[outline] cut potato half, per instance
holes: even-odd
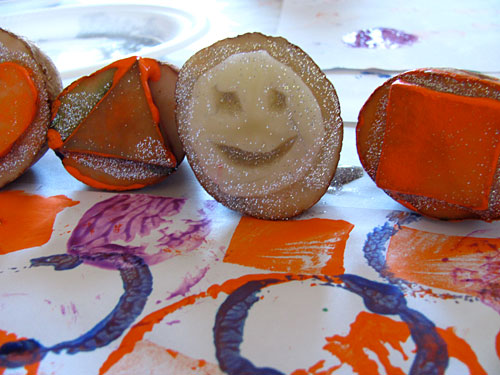
[[[174,93],[178,70],[172,66],[147,58],[130,57],[126,59],[119,60],[87,77],[83,77],[68,86],[59,96],[53,108],[53,119],[49,133],[49,146],[55,150],[62,160],[64,166],[74,177],[95,188],[110,190],[125,190],[136,189],[158,182],[174,171],[183,159],[184,155],[177,133],[174,108],[175,104]]]
[[[441,219],[477,219],[492,220],[500,217],[500,80],[469,72],[451,69],[419,69],[395,76],[376,89],[360,111],[357,129],[357,147],[360,160],[370,177],[390,196],[405,206],[424,215]]]
[[[49,58],[33,44],[10,32],[0,29],[0,188],[18,178],[22,174],[46,152],[47,148],[46,136],[51,117],[50,108],[52,102],[59,93],[62,87],[61,79],[57,70]]]
[[[325,193],[335,172],[341,147],[343,127],[337,95],[332,84],[308,55],[285,39],[251,33],[220,41],[198,52],[186,62],[180,71],[176,89],[178,130],[189,162],[202,186],[218,201],[232,209],[251,216],[267,219],[283,219],[295,216],[314,205]]]

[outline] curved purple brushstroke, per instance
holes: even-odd
[[[59,343],[47,348],[34,339],[22,340],[6,343],[0,347],[0,367],[15,368],[40,361],[49,351],[57,353],[65,351],[69,354],[93,350],[107,345],[122,335],[141,313],[152,290],[152,276],[148,266],[177,255],[177,252],[187,252],[195,250],[205,241],[210,229],[211,222],[202,210],[197,211],[200,216],[199,220],[187,219],[183,220],[187,229],[170,231],[170,227],[173,222],[171,218],[180,213],[186,201],[185,199],[142,195],[119,194],[98,203],[85,212],[75,228],[67,244],[68,253],[31,259],[32,266],[52,266],[58,271],[73,269],[83,263],[119,271],[122,279],[124,292],[113,310],[90,330],[75,339]],[[133,240],[151,235],[153,231],[158,231],[161,236],[154,246],[158,249],[154,255],[145,252],[149,244],[129,245]],[[176,250],[171,252],[165,251],[165,248]],[[199,277],[205,276],[206,270]]]
[[[408,326],[413,340],[417,347],[417,352],[410,371],[409,375],[443,374],[448,364],[448,353],[446,344],[436,331],[434,324],[422,314],[407,307],[404,295],[396,286],[371,281],[355,275],[346,274],[338,276],[343,282],[343,288],[356,294],[363,298],[365,306],[373,313],[387,315],[398,315]],[[258,293],[264,288],[283,281],[271,278],[265,280],[251,281],[236,290],[228,296],[218,310],[213,330],[216,349],[216,355],[220,368],[229,375],[268,375],[284,375],[280,371],[270,368],[258,368],[249,360],[241,355],[240,346],[243,340],[245,321],[252,306],[259,301]],[[339,286],[329,283],[320,285],[335,287]]]

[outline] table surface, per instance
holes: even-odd
[[[261,221],[243,217],[215,202],[202,188],[185,160],[174,174],[157,185],[126,193],[111,193],[90,188],[71,177],[51,150],[22,176],[0,191],[0,343],[22,342],[24,346],[16,367],[6,369],[9,347],[0,348],[0,373],[11,374],[223,374],[295,374],[494,374],[500,369],[499,223],[477,221],[443,222],[415,215],[388,197],[365,175],[339,187],[332,186],[320,201],[304,214],[290,221]],[[192,40],[161,58],[180,66],[191,54],[219,39],[252,31],[284,36],[311,54],[338,91],[344,123],[344,135],[339,170],[360,166],[355,145],[355,129],[358,111],[374,89],[396,73],[419,66],[449,66],[477,70],[500,77],[498,50],[488,47],[500,42],[500,7],[493,1],[435,3],[428,1],[379,1],[376,8],[369,1],[316,0],[202,1],[186,0],[182,4],[172,1],[141,1],[140,6],[176,7],[207,21],[206,27]],[[382,27],[393,28],[419,36],[416,45],[397,48],[350,48],[341,39],[350,31]],[[87,7],[99,2],[51,1],[37,3],[41,10],[33,10],[33,2],[0,1],[1,20],[20,11],[56,13],[69,6]],[[111,6],[138,2],[105,2]],[[65,86],[77,77],[66,76]]]

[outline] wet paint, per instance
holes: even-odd
[[[360,311],[355,320],[351,325],[349,333],[346,336],[336,335],[326,338],[327,344],[323,348],[339,359],[341,363],[350,365],[354,373],[361,374],[378,374],[379,370],[377,362],[368,355],[369,352],[374,353],[387,374],[404,375],[404,371],[400,368],[392,365],[389,359],[390,351],[386,348],[389,346],[399,353],[404,361],[408,361],[409,357],[403,349],[402,345],[410,336],[410,331],[405,323],[396,321],[388,317]]]
[[[246,217],[242,217],[232,237],[223,262],[231,263],[278,272],[288,272],[292,273],[336,275],[344,272],[344,252],[347,240],[354,225],[342,220],[316,219],[283,221],[267,221]]]
[[[45,197],[38,195],[33,195],[20,191],[5,191],[0,193],[0,255],[24,249],[43,245],[49,241],[52,234],[55,220],[57,214],[66,208],[77,205],[79,202],[62,195],[49,197]]]
[[[393,49],[412,45],[418,41],[418,35],[410,34],[404,31],[391,28],[379,27],[372,28],[364,29],[349,33],[342,37],[342,41],[348,46],[354,48],[381,49]]]
[[[22,365],[26,371],[26,375],[37,375],[40,361],[43,357],[43,355],[38,355],[36,349],[33,355],[28,356],[24,356],[22,352],[17,352],[15,347],[11,346],[5,350],[0,350],[0,375],[4,373],[7,367],[6,362],[10,361],[17,362],[21,362],[20,368]],[[0,329],[0,346],[10,342],[15,342],[27,339],[18,337],[13,333],[9,333],[5,331]]]
[[[477,210],[486,210],[489,206],[489,198],[495,175],[500,151],[498,132],[500,128],[500,101],[483,97],[473,97],[454,94],[433,89],[398,79],[390,84],[386,106],[384,135],[375,178],[376,185],[384,190],[432,198],[441,201]],[[415,109],[411,111],[408,103]]]
[[[500,358],[500,330],[496,337],[496,349],[497,357]]]
[[[196,250],[204,243],[211,228],[211,222],[203,210],[198,213],[198,218],[184,219],[177,219],[176,226],[182,221],[185,228],[172,230],[173,218],[180,214],[187,200],[181,198],[175,198],[145,195],[137,195],[119,194],[96,204],[84,214],[73,231],[67,245],[69,254],[78,255],[87,263],[92,262],[94,258],[85,258],[85,255],[110,253],[115,254],[133,254],[142,258],[149,266],[181,254]],[[92,263],[98,267],[115,269],[113,264],[102,263]],[[148,237],[141,245],[132,245],[133,240]],[[149,246],[153,247],[157,251],[150,251]]]
[[[248,282],[259,280],[264,280],[268,278],[273,278],[282,282],[293,280],[303,280],[312,278],[314,276],[308,275],[266,274],[258,274],[256,275],[247,275],[234,279],[230,279],[219,285],[215,284],[209,287],[206,291],[188,296],[170,305],[164,307],[149,314],[132,326],[122,340],[118,348],[110,354],[101,367],[99,373],[100,375],[105,374],[126,355],[133,352],[137,343],[143,340],[145,334],[153,330],[154,326],[162,321],[165,317],[174,312],[191,305],[205,298],[217,298],[220,293],[230,294],[240,287]]]
[[[97,348],[105,346],[119,337],[133,322],[141,313],[152,290],[152,276],[148,267],[140,257],[128,254],[99,254],[101,255],[87,256],[94,261],[115,264],[122,278],[124,291],[119,301],[113,310],[101,321],[90,330],[76,339],[60,343],[46,349],[57,353],[64,351],[70,354],[74,354],[83,351],[91,351]],[[62,255],[54,257],[45,257],[32,260],[33,266],[51,265],[59,270],[70,269],[74,267],[74,262],[67,263]]]
[[[32,73],[26,68],[21,65],[10,61],[5,62],[0,62],[0,85],[2,89],[0,92],[0,132],[2,136],[0,139],[0,157],[5,156],[11,149],[14,143],[21,137],[32,122],[38,110],[38,92],[32,77]]]
[[[184,219],[185,229],[170,231],[171,217],[179,214],[185,203],[184,199],[139,195],[117,195],[93,205],[81,218],[67,243],[68,254],[58,254],[37,258],[31,260],[32,267],[51,266],[57,271],[70,270],[84,263],[107,269],[120,271],[124,292],[114,309],[91,329],[77,338],[46,347],[34,339],[23,340],[5,343],[0,349],[6,359],[1,359],[0,366],[14,368],[32,363],[33,358],[41,359],[47,352],[74,354],[93,350],[106,346],[122,335],[142,312],[152,289],[152,276],[147,263],[154,264],[162,260],[197,249],[204,241],[210,230],[210,220],[206,217],[203,209],[199,210],[200,220]],[[138,246],[126,245],[138,237],[149,237],[157,233],[155,246],[159,250],[153,254],[146,253],[147,244]],[[170,252],[164,249],[176,250]]]
[[[403,226],[391,237],[387,251],[386,260],[388,271],[396,277],[419,284],[443,289],[458,293],[462,293],[477,297],[500,313],[500,239],[460,236],[452,236],[418,230]]]
[[[7,334],[2,338],[14,341],[1,342],[0,353],[0,374],[4,373],[5,369],[10,368],[23,367],[29,371],[30,368],[33,373],[37,373],[40,362],[46,354],[46,352],[36,341],[23,338],[16,339],[16,335],[11,334]],[[5,330],[0,332],[5,333]]]
[[[387,243],[402,225],[408,225],[421,219],[420,215],[413,213],[398,211],[392,211],[387,217],[387,221],[382,225],[373,229],[372,232],[368,233],[363,248],[364,257],[367,261],[368,265],[375,269],[380,275],[385,278],[393,284],[400,284],[405,281],[392,276],[387,267],[385,253],[386,251]]]
[[[198,284],[206,275],[210,267],[206,267],[202,269],[196,274],[194,275],[187,273],[182,283],[175,291],[171,293],[167,299],[168,300],[172,299],[176,297],[181,296],[185,297],[189,292],[191,288]]]
[[[437,328],[437,331],[441,337],[445,340],[447,345],[449,356],[458,359],[468,367],[470,374],[477,375],[488,375],[484,369],[480,364],[475,353],[467,342],[463,339],[457,336],[453,328],[449,327],[445,329]]]
[[[116,264],[122,278],[124,291],[119,301],[113,310],[101,321],[88,331],[75,339],[59,343],[50,347],[46,347],[34,339],[23,339],[4,343],[0,348],[0,367],[15,368],[38,362],[49,352],[59,353],[63,351],[69,354],[91,351],[107,345],[122,335],[125,331],[141,313],[152,289],[152,277],[148,267],[141,258],[133,255],[113,254],[102,254],[92,256],[100,259],[94,259],[94,261],[102,261],[109,263]],[[32,266],[53,266],[57,270],[71,269],[82,263],[75,261],[74,256],[64,254],[51,257],[32,259]]]
[[[219,366],[226,374],[283,374],[278,369],[256,367],[249,359],[242,357],[239,347],[243,340],[245,320],[251,307],[260,300],[258,293],[264,288],[286,282],[316,279],[320,282],[316,285],[344,288],[362,297],[365,305],[372,313],[385,315],[392,314],[400,317],[406,327],[405,334],[410,335],[416,345],[416,354],[412,364],[410,374],[426,374],[430,369],[437,374],[443,374],[448,362],[448,354],[444,340],[439,336],[433,323],[416,311],[408,308],[403,294],[397,287],[370,281],[354,275],[342,275],[335,279],[324,276],[281,274],[265,274],[261,275],[248,275],[228,281],[220,285],[213,285],[205,292],[190,296],[150,314],[134,325],[125,336],[117,350],[110,355],[100,370],[100,374],[105,374],[126,355],[133,352],[135,347],[153,327],[168,315],[187,306],[192,305],[201,299],[210,297],[215,298],[222,292],[229,295],[219,308],[214,325],[214,343]],[[397,340],[393,344],[398,347]]]
[[[351,325],[349,333],[345,336],[337,335],[326,338],[327,343],[323,348],[339,359],[341,363],[350,365],[356,374],[379,374],[380,372],[376,361],[370,358],[369,352],[374,354],[384,369],[383,373],[398,375],[405,375],[403,369],[393,366],[390,361],[390,353],[387,347],[389,346],[399,353],[404,361],[408,361],[412,354],[405,352],[402,345],[410,338],[410,331],[404,322],[394,320],[386,316],[361,311]],[[477,357],[467,342],[455,334],[451,327],[446,329],[436,328],[436,332],[445,341],[449,357],[458,359],[468,367],[470,374],[485,375],[485,371],[478,361]],[[318,370],[333,372],[342,366],[340,365],[325,369],[321,361],[316,364]],[[306,375],[312,373],[304,370],[298,370],[291,375]]]

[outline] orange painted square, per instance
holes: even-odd
[[[469,97],[440,92],[412,84],[396,81],[391,85],[387,108],[386,130],[376,177],[376,184],[383,189],[433,198],[475,209],[487,209],[489,200],[489,196],[500,153],[500,101],[487,98]]]
[[[315,274],[336,275],[344,273],[344,253],[347,239],[354,225],[346,221],[314,218],[306,220],[276,221],[267,221],[246,217],[242,217],[234,233],[225,256],[224,262],[231,263],[278,272],[286,272],[300,274]]]

